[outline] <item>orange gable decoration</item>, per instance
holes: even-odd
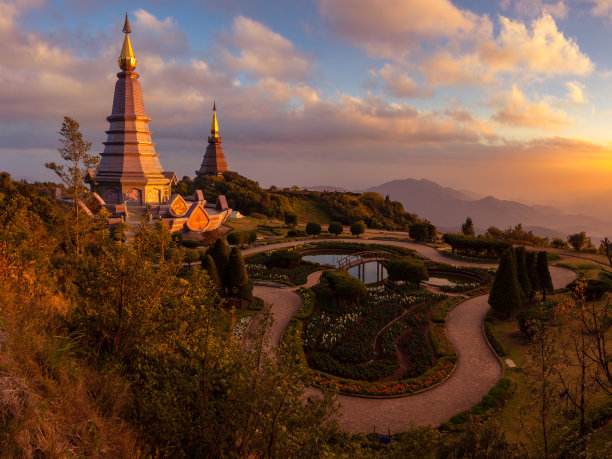
[[[182,196],[176,194],[171,197],[170,201],[170,205],[169,212],[173,217],[181,217],[185,215],[188,211],[188,207],[185,201]]]
[[[95,192],[89,195],[86,200],[85,204],[89,209],[92,213],[97,215],[104,206],[105,204],[104,200]]]
[[[209,224],[210,219],[207,213],[203,207],[197,203],[192,206],[190,210],[188,219],[185,225],[188,230],[196,232],[201,232],[205,230]]]

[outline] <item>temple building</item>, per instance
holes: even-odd
[[[213,115],[211,125],[210,135],[208,138],[208,144],[200,169],[196,172],[196,176],[207,175],[221,175],[229,170],[223,151],[221,144],[222,141],[219,135],[219,130],[216,112],[216,102],[213,105]]]
[[[184,197],[177,194],[171,196],[171,185],[176,184],[177,180],[174,172],[165,172],[160,163],[152,141],[148,124],[150,120],[145,113],[142,91],[135,68],[137,63],[129,38],[130,26],[126,15],[123,31],[125,36],[118,62],[120,69],[115,87],[112,113],[107,119],[110,124],[99,166],[95,171],[88,171],[87,181],[92,191],[85,200],[78,203],[82,210],[91,217],[101,215],[103,208],[111,226],[126,221],[133,224],[141,222],[141,218],[147,211],[152,219],[163,221],[172,232],[202,233],[217,230],[232,213],[224,196],[218,196],[215,203],[208,204],[204,198],[202,190],[197,190],[194,196]],[[216,116],[216,105],[214,105],[211,132],[204,162],[217,172],[210,172],[202,164],[202,169],[209,173],[220,174],[228,169],[222,152]]]
[[[171,185],[177,181],[174,172],[165,172],[158,158],[149,128],[150,119],[146,115],[141,86],[138,80],[139,75],[134,71],[137,63],[129,38],[131,29],[126,15],[123,31],[125,36],[118,62],[121,72],[117,73],[118,79],[115,86],[112,114],[106,118],[110,124],[104,149],[98,169],[89,173],[88,181],[107,204],[132,204],[137,205],[166,203],[171,197]]]

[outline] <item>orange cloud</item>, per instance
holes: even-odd
[[[538,103],[530,102],[518,88],[515,84],[510,91],[493,103],[503,105],[492,117],[494,120],[507,125],[522,127],[537,128],[554,131],[559,129],[564,126],[573,124],[573,120],[569,119],[564,112],[552,109],[546,102],[540,100]]]

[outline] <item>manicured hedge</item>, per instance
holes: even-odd
[[[448,314],[448,313],[453,306],[464,299],[464,297],[450,297],[439,303],[435,307],[432,312],[432,321],[437,322],[444,323]]]
[[[337,378],[329,374],[314,371],[310,373],[312,384],[324,389],[336,390],[342,393],[356,394],[385,397],[409,394],[425,389],[441,382],[446,379],[453,369],[456,363],[456,357],[453,356],[439,358],[437,365],[419,377],[388,383],[371,383],[346,379]]]
[[[450,245],[452,249],[452,254],[456,251],[465,255],[470,255],[476,257],[480,257],[482,256],[491,258],[500,256],[507,248],[512,246],[510,243],[502,240],[480,237],[468,237],[450,233],[446,233],[443,237],[445,242]]]
[[[311,289],[300,287],[296,292],[302,297],[303,303],[302,305],[294,317],[297,319],[302,320],[309,318],[312,314],[314,309],[315,303],[315,298],[314,293]]]
[[[448,421],[444,423],[440,426],[440,430],[453,431],[458,429],[469,420],[469,414],[481,416],[481,420],[492,414],[496,410],[504,406],[516,386],[509,378],[501,378],[495,386],[482,398],[481,402],[474,406],[470,409],[457,414]]]
[[[344,378],[367,381],[375,381],[392,374],[400,367],[397,361],[386,360],[376,361],[368,364],[352,365],[344,364],[335,360],[327,353],[313,352],[311,356],[314,364],[318,369],[327,373]]]
[[[446,336],[444,326],[437,325],[430,328],[430,335],[433,346],[437,356],[440,357],[449,355],[453,355],[455,353],[454,349],[452,345]]]
[[[490,322],[484,321],[484,328],[486,336],[489,342],[495,351],[499,356],[503,356],[507,355],[507,352]]]

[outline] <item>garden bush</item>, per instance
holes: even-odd
[[[316,222],[308,222],[306,226],[306,233],[311,236],[316,236],[320,234],[322,230],[322,228],[320,224]]]
[[[337,236],[343,232],[343,226],[341,223],[337,222],[331,222],[328,227],[328,232]]]
[[[281,249],[275,251],[271,253],[269,263],[270,265],[282,268],[293,268],[297,267],[300,263],[302,258],[301,254],[295,251],[286,249]]]
[[[452,355],[455,353],[454,349],[452,345],[446,336],[445,331],[443,326],[437,325],[439,326],[432,326],[430,329],[430,335],[431,339],[436,355],[439,357],[450,355]]]
[[[191,240],[184,239],[186,240],[182,240],[181,243],[184,247],[192,249],[197,248],[200,244],[201,243],[199,241]]]
[[[495,258],[500,257],[503,252],[509,247],[511,247],[511,243],[501,240],[486,238],[481,236],[477,237],[468,237],[450,233],[446,233],[443,237],[445,242],[450,245],[453,253],[457,252],[474,257],[482,257]]]
[[[303,303],[302,305],[294,317],[297,319],[302,320],[309,318],[312,314],[314,310],[315,302],[315,297],[314,293],[311,289],[305,288],[298,288],[297,292],[302,298]]]
[[[337,270],[333,271],[323,271],[321,278],[327,282],[332,293],[334,302],[339,311],[343,309],[346,310],[352,306],[358,307],[363,304],[367,296],[367,289],[364,283],[352,276],[347,272],[343,270]]]
[[[404,258],[405,259],[398,259],[391,261],[387,268],[389,280],[395,282],[402,281],[415,284],[417,289],[419,288],[421,282],[429,279],[428,273],[424,263],[421,260]]]

